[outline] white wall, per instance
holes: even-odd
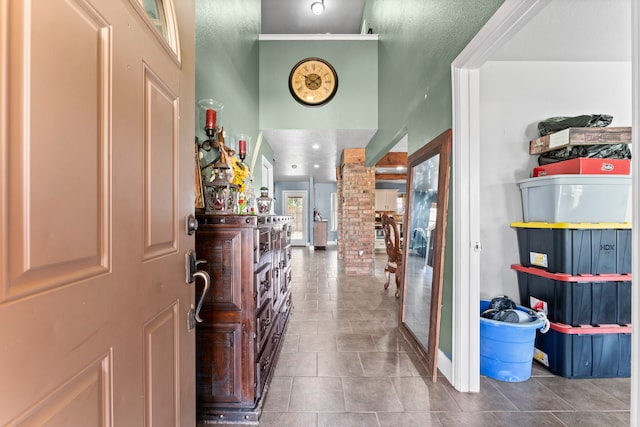
[[[530,177],[532,169],[537,165],[537,156],[528,154],[529,140],[538,137],[537,123],[547,118],[557,116],[575,116],[585,114],[608,114],[615,117],[611,126],[631,126],[632,110],[631,62],[502,62],[490,61],[480,68],[481,152],[480,212],[482,249],[481,256],[480,293],[482,298],[505,294],[514,299],[519,300],[516,273],[510,269],[510,265],[519,262],[516,232],[509,227],[510,223],[523,220],[520,194],[517,181]]]

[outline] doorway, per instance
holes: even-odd
[[[495,196],[499,187],[506,207],[499,208],[505,217],[500,233],[504,232],[511,243],[515,241],[508,228],[509,219],[517,220],[521,214],[515,181],[524,177],[513,175],[507,177],[501,187],[485,179],[481,186],[480,176],[489,177],[485,170],[491,166],[487,160],[490,144],[485,142],[489,139],[482,131],[491,127],[483,118],[481,112],[488,113],[487,108],[480,108],[488,93],[495,95],[495,90],[486,91],[488,77],[497,80],[495,72],[505,65],[505,56],[501,57],[502,61],[490,69],[494,74],[489,73],[485,63],[495,58],[495,53],[512,39],[517,32],[527,27],[527,23],[549,5],[560,7],[563,3],[553,3],[543,0],[534,2],[515,0],[506,2],[503,6],[469,44],[452,65],[454,117],[454,163],[455,182],[453,203],[456,208],[454,215],[455,252],[453,305],[454,315],[452,376],[452,382],[457,389],[463,391],[479,391],[479,340],[477,334],[468,333],[478,329],[477,316],[469,316],[477,306],[482,287],[475,284],[484,282],[480,274],[487,269],[486,255],[481,265],[480,256],[483,247],[496,247],[492,243],[498,239],[497,232],[491,233],[487,231],[488,219],[472,212],[481,212],[488,199],[481,189],[491,187]],[[513,107],[518,99],[527,99],[527,105],[535,105],[533,96],[523,96],[509,92],[513,98],[509,100],[509,113],[519,110]],[[514,136],[509,134],[509,126],[501,126],[500,132],[514,140],[526,140],[521,136],[529,133],[521,130]],[[513,168],[526,174],[532,165],[523,163]],[[544,118],[540,113],[528,108],[529,117]],[[558,108],[559,102],[550,101],[548,97],[543,101]],[[514,123],[514,118],[501,116],[505,123]],[[526,162],[522,155],[526,149],[514,155]],[[567,105],[558,111],[572,112]],[[530,60],[527,66],[530,70],[536,65]],[[492,206],[497,206],[495,197],[491,202]],[[539,26],[534,27],[536,34],[540,32]],[[517,122],[528,124],[521,117]],[[515,210],[509,211],[508,206],[516,206]],[[575,66],[571,62],[562,67]],[[523,74],[512,72],[514,76]],[[505,85],[506,78],[500,84]]]
[[[306,191],[283,191],[283,200],[282,211],[284,215],[288,215],[294,217],[291,229],[291,246],[306,246],[308,239],[308,210],[307,205],[308,195]]]

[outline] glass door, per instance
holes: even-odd
[[[307,191],[283,191],[283,211],[284,215],[288,215],[293,217],[293,223],[291,229],[291,242],[292,246],[306,246],[309,240],[308,237],[308,221],[307,198]]]

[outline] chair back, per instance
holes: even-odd
[[[390,262],[399,262],[401,258],[400,237],[397,225],[394,219],[386,214],[383,214],[382,219],[382,227],[384,234],[385,243],[387,255]]]

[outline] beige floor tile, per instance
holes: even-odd
[[[341,378],[327,377],[299,377],[294,379],[292,389],[289,411],[294,412],[346,412],[342,380]]]

